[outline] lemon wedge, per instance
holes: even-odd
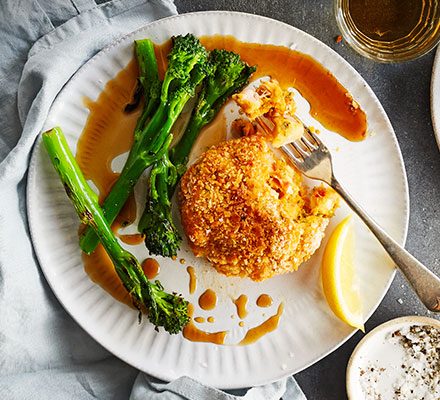
[[[359,290],[359,280],[354,268],[354,229],[352,216],[350,215],[338,224],[330,236],[325,248],[322,263],[322,268],[321,272],[323,289],[328,303],[333,312],[342,320],[354,327],[364,331],[361,302]]]

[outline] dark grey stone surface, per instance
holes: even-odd
[[[401,149],[407,173],[410,195],[410,218],[406,249],[439,275],[440,271],[440,157],[431,122],[430,103],[430,90],[431,74],[435,50],[419,59],[411,62],[400,64],[380,64],[361,57],[344,42],[336,43],[335,38],[340,34],[333,13],[333,0],[274,0],[270,1],[258,0],[249,1],[241,0],[175,0],[179,13],[210,10],[240,11],[266,16],[292,25],[312,35],[332,48],[350,63],[364,78],[378,97],[390,119],[396,133]],[[316,364],[295,375],[295,376],[309,400],[338,400],[346,398],[345,383],[345,370],[350,354],[363,335],[359,332],[337,350]],[[440,318],[426,311],[403,278],[397,273],[390,289],[378,308],[368,321],[366,327],[367,332],[381,323],[399,316],[417,314]]]

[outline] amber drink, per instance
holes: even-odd
[[[436,46],[440,39],[440,2],[435,0],[335,0],[335,10],[337,23],[346,41],[359,53],[374,60],[384,62],[399,62],[412,60],[425,54]]]

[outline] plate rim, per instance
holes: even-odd
[[[392,134],[392,139],[401,172],[402,184],[404,191],[405,220],[402,228],[401,237],[395,240],[404,245],[408,231],[410,211],[409,204],[409,191],[406,171],[400,147],[394,130],[384,108],[371,88],[359,72],[331,47],[308,33],[294,26],[272,18],[254,14],[235,11],[219,11],[201,11],[175,15],[160,19],[147,24],[122,36],[104,47],[79,67],[62,88],[55,98],[49,110],[44,123],[43,128],[53,108],[57,106],[59,98],[63,91],[69,88],[75,80],[87,70],[91,64],[101,57],[121,42],[141,31],[156,25],[162,24],[174,19],[179,19],[188,17],[230,15],[265,21],[282,25],[287,28],[308,38],[328,50],[343,63],[345,67],[350,69],[365,83],[365,87],[374,101],[381,116],[389,127]],[[116,354],[113,348],[105,344],[98,338],[91,334],[87,326],[81,322],[65,304],[58,295],[57,290],[53,286],[45,271],[39,252],[34,245],[35,228],[33,220],[30,216],[30,211],[32,207],[31,184],[35,179],[35,173],[32,167],[36,161],[41,140],[42,130],[34,144],[30,160],[27,180],[26,195],[26,208],[31,241],[41,270],[52,291],[64,309],[85,331],[110,353],[141,371],[152,373],[146,370],[144,365],[137,363],[120,353]],[[341,341],[327,351],[317,356],[313,361],[293,372],[294,375],[315,364],[340,347],[358,331],[354,330]],[[365,319],[368,320],[378,307],[387,293],[396,273],[395,268],[390,275],[382,294]],[[293,373],[291,371],[285,372],[281,371],[277,377],[251,383],[251,385],[259,385],[276,381]],[[226,384],[222,386],[216,386],[226,389],[234,389],[244,387]],[[167,375],[155,372],[154,375],[160,379],[168,380]]]
[[[440,47],[437,47],[434,59],[431,76],[430,95],[430,100],[431,118],[434,135],[439,149],[440,151],[440,110],[438,111],[440,104]]]

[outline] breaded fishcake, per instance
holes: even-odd
[[[274,275],[294,270],[312,255],[319,246],[329,219],[333,214],[338,202],[336,193],[321,186],[308,192],[302,184],[302,176],[296,172],[283,160],[277,158],[261,136],[251,135],[216,145],[203,154],[198,161],[189,168],[182,178],[179,196],[182,223],[191,248],[196,256],[206,257],[218,271],[228,276],[248,277],[256,281],[267,279]]]

